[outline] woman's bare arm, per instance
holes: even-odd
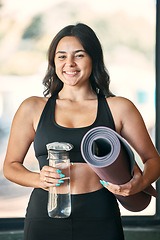
[[[34,139],[35,133],[35,128],[37,120],[40,116],[40,112],[41,112],[44,106],[44,101],[40,100],[41,99],[36,97],[32,97],[27,99],[21,104],[14,117],[12,124],[6,155],[4,163],[4,169],[3,167],[4,176],[9,180],[23,186],[29,187],[42,188],[48,190],[49,186],[53,186],[53,182],[49,181],[49,182],[44,181],[45,175],[50,176],[54,178],[59,178],[59,174],[53,168],[46,166],[42,169],[40,173],[32,172],[25,168],[24,164],[23,166],[24,159],[29,148]],[[54,185],[59,182],[58,180],[54,180]]]
[[[108,189],[114,193],[120,192],[120,194],[125,196],[133,194],[145,189],[149,185],[158,179],[160,175],[160,157],[152,142],[147,130],[144,122],[139,112],[132,102],[124,98],[114,98],[108,101],[115,121],[116,129],[128,142],[135,150],[138,153],[144,164],[144,170],[142,176],[136,167],[135,168],[134,176],[131,181],[125,184],[119,186],[109,183],[109,185],[105,185]]]

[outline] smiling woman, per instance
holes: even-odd
[[[29,201],[26,214],[24,233],[24,240],[40,240],[44,239],[75,240],[86,240],[90,239],[95,240],[99,239],[104,240],[123,240],[124,237],[119,208],[114,194],[117,188],[122,189],[118,194],[124,196],[127,191],[127,196],[142,191],[159,177],[160,173],[160,157],[153,144],[146,129],[144,122],[139,112],[132,102],[122,97],[115,97],[109,90],[109,76],[105,67],[101,45],[96,35],[92,29],[86,25],[80,23],[76,25],[70,25],[62,29],[55,37],[51,43],[48,54],[48,69],[43,82],[46,88],[45,97],[31,97],[23,101],[15,115],[12,125],[4,166],[4,174],[6,178],[20,185],[34,188]],[[99,126],[109,127],[123,136],[135,150],[140,157],[144,165],[144,170],[143,175],[135,169],[133,178],[128,182],[121,185],[111,184],[102,186],[98,176],[83,159],[80,148],[81,142],[84,135],[90,130]],[[75,164],[70,167],[70,179],[72,206],[71,215],[66,219],[49,218],[47,211],[48,191],[50,187],[60,188],[63,184],[64,172],[54,167],[48,166],[46,145],[52,142],[67,142],[75,146],[70,152],[70,160]],[[23,166],[24,159],[29,148],[32,142],[34,142],[35,155],[39,163],[39,172],[30,171]]]
[[[85,84],[90,85],[89,80],[92,70],[92,61],[90,57],[84,49],[80,42],[76,37],[70,37],[72,36],[68,37],[65,37],[61,39],[57,46],[56,51],[54,62],[55,62],[55,71],[57,75],[62,82],[67,85],[75,86],[75,85],[79,87],[85,83]]]

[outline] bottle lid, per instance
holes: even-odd
[[[73,145],[69,143],[63,142],[52,142],[54,143],[50,143],[46,145],[47,149],[48,150],[63,151],[71,151],[69,150],[73,149]]]

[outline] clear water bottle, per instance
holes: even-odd
[[[70,165],[69,152],[73,147],[74,146],[68,143],[58,142],[54,142],[46,145],[48,152],[49,165],[62,171],[62,173],[66,176],[63,178],[64,182],[60,186],[56,187],[49,187],[48,204],[48,215],[53,218],[66,218],[70,216],[71,212],[71,206],[70,185]]]

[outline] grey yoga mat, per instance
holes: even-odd
[[[135,165],[135,161],[133,152],[125,139],[121,137],[118,133],[111,129],[106,127],[96,127],[88,131],[84,136],[81,143],[81,152],[84,159],[96,173],[101,179],[112,183],[120,185],[120,184],[124,184],[129,181],[132,177],[134,165]],[[126,197],[118,195],[115,195],[124,208],[130,211],[136,212],[144,210],[149,204],[152,196],[157,197],[157,193],[155,189],[151,185],[143,191]]]

